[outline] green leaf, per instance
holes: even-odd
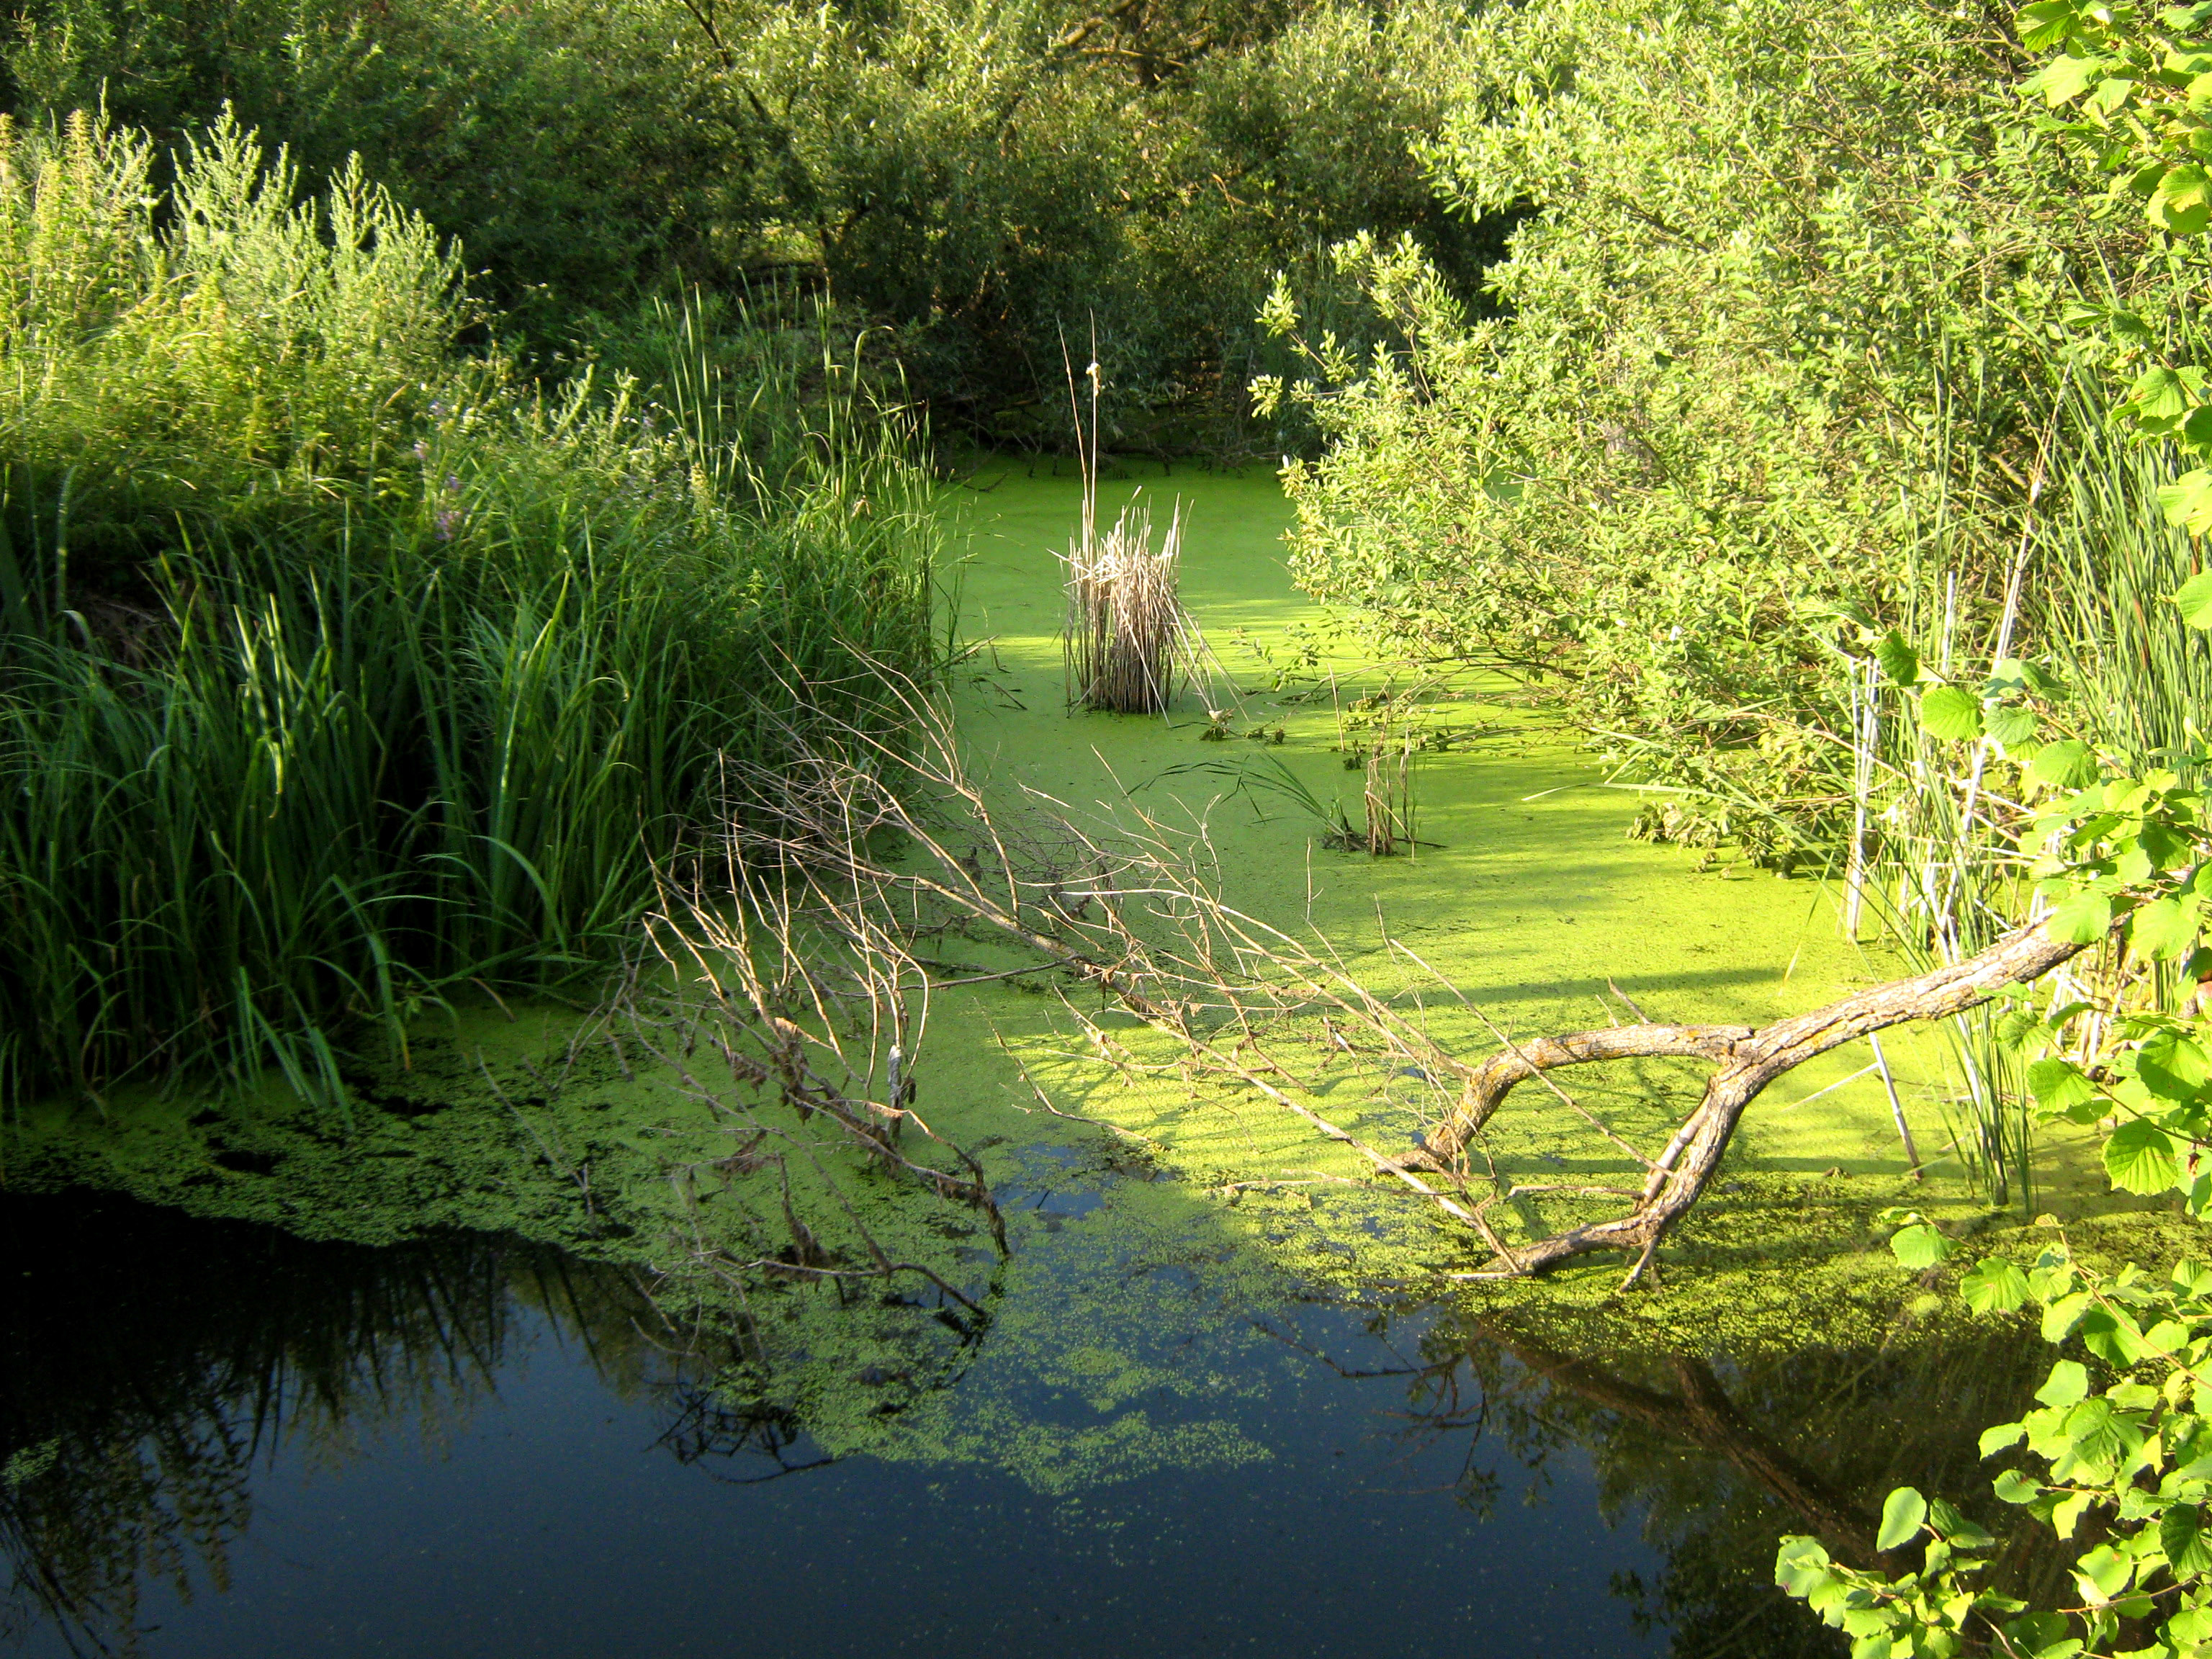
[[[2140,1328],[2130,1316],[2105,1308],[2092,1308],[2084,1311],[2077,1329],[2087,1351],[2117,1367],[2129,1367],[2137,1363],[2148,1351]]]
[[[2107,1139],[2104,1151],[2104,1164],[2113,1185],[2120,1190],[2146,1194],[2165,1192],[2178,1183],[2180,1175],[2175,1144],[2164,1130],[2146,1120],[2134,1119],[2122,1124]]]
[[[2157,489],[2157,498],[2168,523],[2187,528],[2191,534],[2201,535],[2212,527],[2212,472],[2199,468]]]
[[[1922,1221],[1899,1229],[1888,1242],[1894,1256],[1907,1268],[1917,1270],[1926,1268],[1949,1256],[1956,1244],[1931,1224]]]
[[[2167,1510],[2160,1521],[2159,1532],[2160,1546],[2176,1577],[2185,1577],[2212,1571],[2212,1535],[2208,1535],[2203,1510],[2195,1505],[2179,1505]]]
[[[2055,1056],[2033,1062],[2027,1069],[2027,1079],[2029,1089],[2039,1104],[2054,1114],[2097,1099],[2095,1087],[2077,1063]]]
[[[1919,676],[1919,659],[1917,653],[1899,632],[1893,630],[1875,646],[1875,656],[1884,674],[1894,684],[1900,686],[1911,686],[1917,683]]]
[[[2076,1563],[2075,1579],[2086,1599],[2100,1604],[2113,1600],[2126,1588],[2133,1574],[2133,1563],[2129,1557],[2108,1543],[2089,1552]]]
[[[2052,1407],[2068,1407],[2077,1403],[2087,1396],[2088,1381],[2086,1369],[2076,1361],[2063,1360],[2056,1363],[2043,1385],[2038,1390],[2034,1397],[2043,1405]]]
[[[2094,944],[2109,931],[2112,918],[2112,903],[2109,896],[2092,890],[2082,890],[2071,894],[2057,903],[2045,923],[2045,933],[2051,939],[2081,944]]]
[[[2040,1324],[2040,1333],[2045,1342],[2054,1344],[2063,1341],[2070,1333],[2091,1304],[2092,1299],[2087,1291],[2078,1291],[2053,1301],[2045,1308]]]
[[[2041,1496],[2044,1490],[2042,1484],[2020,1471],[2008,1469],[1999,1476],[1992,1486],[1995,1493],[2002,1502],[2021,1506]]]
[[[2175,235],[2193,236],[2202,234],[2212,222],[2212,178],[2201,165],[2185,163],[2167,169],[2146,207],[2146,216],[2150,223]]]
[[[2053,788],[2078,788],[2085,787],[2095,775],[2094,759],[2086,744],[2069,739],[2047,744],[2039,749],[2027,769],[2030,781]]]
[[[1966,690],[1954,687],[1936,687],[1924,693],[1920,702],[1920,718],[1923,727],[1936,737],[1954,739],[1972,739],[1983,734],[1982,708],[1979,700]]]
[[[1919,1492],[1909,1486],[1898,1488],[1890,1492],[1884,1504],[1876,1544],[1877,1551],[1885,1553],[1898,1548],[1918,1534],[1927,1519],[1928,1504]]]
[[[2073,0],[2035,0],[2018,9],[2015,24],[2024,46],[2032,52],[2042,52],[2063,44],[2075,32],[2079,11]]]
[[[1790,1596],[1806,1598],[1826,1583],[1830,1577],[1831,1557],[1816,1539],[1801,1535],[1784,1536],[1778,1547],[1776,1565],[1776,1583]]]
[[[1961,1278],[1960,1291],[1972,1310],[1980,1314],[2010,1313],[2024,1305],[2030,1291],[2025,1273],[2009,1258],[1993,1256],[1986,1258]]]
[[[2081,1518],[2097,1500],[2095,1493],[2085,1492],[2069,1496],[2055,1506],[2050,1522],[2061,1540],[2070,1540],[2078,1528]]]
[[[1987,711],[1984,716],[1984,728],[1987,737],[2010,750],[2033,740],[2038,729],[2038,721],[2033,711],[2021,706],[2005,706]]]
[[[2021,90],[2041,94],[2048,106],[2056,107],[2079,97],[2098,76],[2106,65],[2105,60],[2094,57],[2061,56],[2052,60],[2025,82]]]
[[[2140,907],[2130,918],[2129,939],[2136,950],[2157,960],[2173,960],[2186,955],[2197,941],[2203,917],[2199,902],[2171,894]]]
[[[2212,570],[2207,570],[2190,578],[2172,596],[2185,623],[2193,628],[2203,629],[2212,629]]]

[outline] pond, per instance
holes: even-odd
[[[2019,1407],[2046,1361],[2032,1340],[1950,1322],[1880,1250],[1867,1217],[1903,1188],[1887,1103],[1840,1058],[1748,1127],[1725,1184],[1650,1292],[1618,1296],[1619,1264],[1478,1296],[1438,1277],[1481,1254],[1293,1121],[1167,1081],[1103,1074],[1071,1048],[1063,1002],[999,981],[938,997],[912,1067],[933,1124],[973,1153],[1001,1221],[862,1172],[804,1191],[616,1036],[562,1007],[465,1011],[390,1065],[362,1065],[343,1118],[271,1090],[245,1102],[139,1098],[21,1113],[0,1147],[0,1257],[15,1275],[0,1310],[0,1540],[10,1572],[0,1652],[224,1655],[976,1654],[1013,1642],[1060,1654],[1820,1654],[1842,1648],[1770,1583],[1776,1539],[1803,1531],[1864,1559],[1883,1493],[1900,1481],[1985,1499],[1976,1433]],[[1070,717],[1060,705],[1054,551],[1072,521],[1073,481],[1016,472],[980,477],[963,504],[962,742],[992,779],[1080,806],[1188,814],[1248,908],[1312,921],[1363,972],[1406,938],[1511,1030],[1587,1026],[1607,994],[1656,1001],[1662,1018],[1759,1019],[1822,1000],[1866,968],[1835,942],[1816,890],[1622,839],[1633,798],[1605,791],[1534,708],[1494,683],[1447,697],[1422,775],[1425,851],[1388,862],[1316,851],[1310,830],[1226,786],[1268,754],[1323,791],[1342,775],[1343,709],[1375,685],[1279,568],[1283,500],[1265,477],[1148,479],[1192,506],[1186,592],[1239,696],[1237,738],[1201,749],[1208,721]],[[1607,1169],[1607,1149],[1529,1106],[1496,1143],[1507,1166]],[[842,1213],[913,1272],[800,1282]],[[1901,1045],[1898,1066],[1925,1140],[1940,1140],[1932,1063]],[[1620,1109],[1659,1111],[1680,1079],[1662,1069],[1622,1085]],[[1416,1107],[1392,1098],[1364,1108],[1363,1133],[1407,1133]],[[1965,1214],[1973,1195],[1938,1175],[1913,1201]],[[2023,1589],[2052,1567],[2024,1542],[2003,1569]]]
[[[1813,1355],[1747,1368],[1711,1353],[1619,1370],[1431,1309],[1382,1310],[1294,1300],[1223,1309],[1175,1273],[1152,1300],[1154,1374],[1134,1397],[1161,1420],[1201,1424],[1212,1445],[1182,1468],[1097,1464],[1079,1479],[1001,1462],[828,1456],[800,1421],[718,1407],[709,1354],[678,1352],[624,1274],[520,1239],[453,1233],[383,1248],[304,1241],[279,1230],[78,1193],[0,1199],[8,1261],[33,1261],[0,1312],[0,1444],[54,1446],[54,1467],[0,1493],[0,1534],[12,1565],[8,1652],[216,1655],[975,1654],[1010,1642],[1066,1654],[1767,1654],[1835,1651],[1826,1633],[1765,1585],[1776,1534],[1801,1529],[1862,1545],[1892,1479],[1964,1485],[1977,1425],[2033,1386],[2033,1350]],[[998,1396],[1006,1434],[1095,1414],[1017,1347],[1002,1363],[988,1339],[952,1387]],[[1085,1297],[1079,1257],[1054,1292]]]

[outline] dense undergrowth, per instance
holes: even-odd
[[[939,434],[1023,445],[1066,441],[1060,337],[1097,327],[1127,441],[1180,449],[1249,447],[1272,456],[1287,434],[1248,424],[1244,381],[1276,356],[1254,316],[1278,268],[1304,273],[1302,290],[1357,331],[1358,311],[1320,252],[1360,229],[1412,230],[1471,286],[1500,228],[1463,221],[1429,189],[1412,143],[1440,121],[1460,58],[1464,10],[1446,0],[1376,8],[1314,0],[925,0],[830,8],[771,0],[16,0],[0,13],[0,106],[36,122],[96,105],[169,141],[201,130],[225,103],[295,157],[313,183],[339,176],[357,153],[370,176],[466,249],[481,291],[507,312],[506,331],[543,359],[616,353],[641,301],[690,284],[728,290],[786,274],[828,290],[849,319],[880,325]]]
[[[876,664],[930,672],[933,533],[909,422],[870,408],[827,334],[810,369],[781,337],[703,307],[662,317],[660,382],[531,382],[498,354],[461,355],[453,340],[471,317],[456,259],[426,224],[353,172],[304,203],[289,167],[232,122],[186,148],[166,194],[152,188],[149,141],[79,114],[52,139],[0,131],[0,231],[9,276],[0,331],[0,456],[6,461],[0,568],[0,1086],[15,1094],[281,1065],[301,1087],[335,1097],[341,1048],[471,986],[542,985],[608,957],[687,837],[737,802],[725,777],[766,763],[820,715],[887,731],[870,698]]]
[[[1912,4],[1655,6],[1594,0],[1493,13],[1440,137],[1425,149],[1440,191],[1468,216],[1520,204],[1530,213],[1488,278],[1501,313],[1479,319],[1417,245],[1359,240],[1337,256],[1398,332],[1395,349],[1367,356],[1325,344],[1285,290],[1272,313],[1308,364],[1280,395],[1309,408],[1329,440],[1319,460],[1289,475],[1301,514],[1295,569],[1314,592],[1358,606],[1391,637],[1423,653],[1492,653],[1547,684],[1622,776],[1664,787],[1644,821],[1660,838],[1737,839],[1778,862],[1841,862],[1856,787],[1851,685],[1881,634],[1897,627],[1933,660],[1990,651],[2024,534],[2039,556],[2015,610],[2012,655],[2080,615],[2075,598],[2046,579],[2042,548],[2133,535],[2126,461],[2081,443],[2102,428],[2112,387],[2068,317],[2091,306],[2133,305],[2175,349],[2193,330],[2192,267],[2132,215],[2113,213],[2094,169],[2036,139],[2012,89],[2027,64],[2004,17]]]

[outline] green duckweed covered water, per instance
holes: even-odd
[[[732,1133],[660,1073],[565,1006],[477,1011],[420,1033],[407,1061],[363,1068],[349,1120],[269,1088],[246,1103],[144,1097],[31,1109],[7,1128],[6,1179],[17,1188],[109,1188],[198,1215],[270,1222],[307,1238],[380,1246],[443,1229],[514,1235],[633,1273],[674,1328],[738,1333],[714,1382],[723,1398],[791,1415],[829,1453],[1005,1469],[1037,1490],[1066,1493],[1170,1467],[1231,1466],[1269,1455],[1221,1406],[1267,1388],[1268,1339],[1246,1336],[1255,1311],[1317,1297],[1383,1308],[1450,1300],[1464,1316],[1579,1352],[1779,1353],[1930,1339],[1961,1319],[1940,1279],[1910,1283],[1881,1246],[1872,1212],[1902,1198],[1962,1231],[2004,1229],[1940,1158],[1925,1184],[1909,1183],[1884,1095],[1849,1049],[1786,1081],[1750,1115],[1725,1180],[1668,1250],[1659,1287],[1620,1297],[1618,1262],[1589,1263],[1534,1285],[1467,1291],[1440,1276],[1480,1264],[1480,1243],[1261,1098],[1116,1075],[1085,1054],[1055,996],[1000,983],[939,994],[913,1069],[931,1125],[977,1155],[1009,1220],[1004,1252],[976,1213],[867,1170],[841,1168],[835,1194],[722,1169]],[[1431,714],[1462,735],[1419,766],[1420,835],[1437,844],[1388,860],[1326,850],[1306,822],[1229,796],[1220,773],[1164,775],[1193,761],[1281,760],[1322,794],[1358,791],[1339,754],[1338,709],[1385,678],[1288,584],[1279,538],[1289,513],[1271,477],[1175,473],[1112,483],[1103,515],[1139,489],[1188,508],[1183,596],[1242,696],[1237,727],[1281,738],[1207,743],[1197,702],[1167,720],[1066,714],[1060,680],[1058,562],[1076,510],[1077,481],[1042,469],[989,471],[952,497],[971,552],[960,574],[968,657],[956,695],[969,764],[999,793],[1030,788],[1106,818],[1131,806],[1205,830],[1231,901],[1251,914],[1323,935],[1352,972],[1395,987],[1410,977],[1387,928],[1512,1036],[1604,1024],[1617,991],[1658,1018],[1765,1023],[1887,974],[1838,936],[1828,890],[1626,840],[1634,795],[1603,787],[1571,741],[1501,679]],[[963,1308],[911,1276],[890,1296],[728,1271],[789,1237],[786,1206],[834,1249],[858,1216],[892,1259],[924,1264],[975,1304]],[[1492,1134],[1501,1169],[1604,1179],[1626,1162],[1546,1096],[1523,1088]],[[1652,1064],[1577,1091],[1625,1133],[1651,1138],[1695,1100],[1696,1067]],[[1893,1051],[1923,1150],[1944,1145],[1940,1052],[1905,1042]],[[1415,1079],[1401,1099],[1342,1098],[1346,1125],[1386,1149],[1409,1145],[1424,1104]],[[2063,1146],[2047,1161],[2041,1206],[2078,1212],[2095,1195]],[[1438,1002],[1438,1031],[1486,1052],[1467,1012]],[[1183,1362],[1194,1327],[1212,1332],[1202,1366]],[[2126,1231],[2112,1248],[2148,1254],[2157,1242]]]

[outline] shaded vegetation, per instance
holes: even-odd
[[[1337,291],[1318,250],[1360,229],[1414,230],[1470,283],[1497,235],[1459,220],[1429,189],[1411,144],[1437,125],[1460,54],[1461,9],[1433,2],[1379,9],[1305,0],[1156,0],[1096,8],[1064,0],[954,0],[825,8],[765,0],[551,0],[521,7],[477,0],[16,0],[0,104],[39,122],[95,104],[170,141],[203,128],[227,102],[321,181],[361,154],[368,175],[465,247],[486,294],[544,353],[616,351],[641,295],[674,283],[732,289],[784,271],[824,287],[852,318],[890,325],[901,363],[940,428],[1002,441],[1064,441],[1058,336],[1097,323],[1133,436],[1175,447],[1216,444],[1242,427],[1243,382],[1267,354],[1252,319],[1275,269],[1304,270],[1319,295]]]

